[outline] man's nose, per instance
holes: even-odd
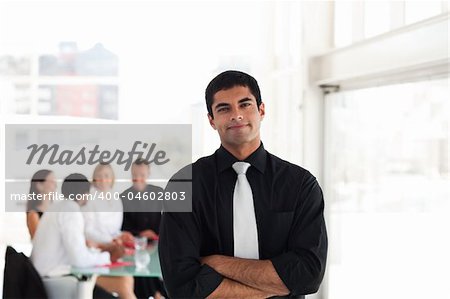
[[[240,110],[236,108],[234,108],[233,110],[232,108],[231,119],[233,121],[239,120],[237,121],[243,120],[243,116]]]

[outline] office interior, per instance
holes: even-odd
[[[323,189],[329,244],[326,274],[319,293],[306,296],[311,299],[410,298],[444,298],[447,292],[450,244],[448,211],[450,207],[449,168],[449,1],[177,1],[0,1],[0,166],[0,194],[5,194],[5,124],[192,124],[192,161],[214,152],[220,144],[217,134],[208,123],[204,92],[209,81],[222,70],[235,69],[250,73],[258,80],[267,112],[261,128],[262,140],[267,150],[286,160],[308,169],[318,180]],[[0,205],[0,245],[10,245],[29,254],[31,247],[24,212],[5,212],[3,199]]]

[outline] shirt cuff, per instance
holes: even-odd
[[[291,269],[293,265],[298,258],[295,254],[291,252],[287,252],[287,253],[282,254],[271,259],[270,259],[278,275],[288,289],[291,293],[294,287],[291,283],[293,281],[297,281],[296,279],[292,277],[293,275]]]
[[[110,264],[111,262],[110,257],[110,253],[108,252],[101,252],[99,258],[99,265],[101,265]]]
[[[206,298],[208,296],[219,286],[222,281],[224,277],[211,267],[209,265],[205,264],[201,267],[201,271],[198,275],[198,280],[196,281],[200,282],[200,283],[199,287],[201,291],[199,292],[201,296],[202,297]]]

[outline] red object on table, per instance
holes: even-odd
[[[129,248],[125,248],[125,255],[133,255],[135,253],[135,249]]]
[[[133,242],[124,242],[123,245],[127,248],[129,248],[134,249],[135,247],[135,243]]]
[[[133,263],[128,261],[126,262],[115,262],[108,264],[95,266],[98,267],[102,267],[113,268],[118,267],[129,266],[133,265]]]

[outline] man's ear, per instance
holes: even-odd
[[[264,119],[265,113],[265,106],[263,102],[262,101],[259,107],[259,113],[262,121]]]
[[[209,122],[211,126],[215,131],[216,129],[216,128],[213,117],[208,113],[207,115],[208,117]]]

